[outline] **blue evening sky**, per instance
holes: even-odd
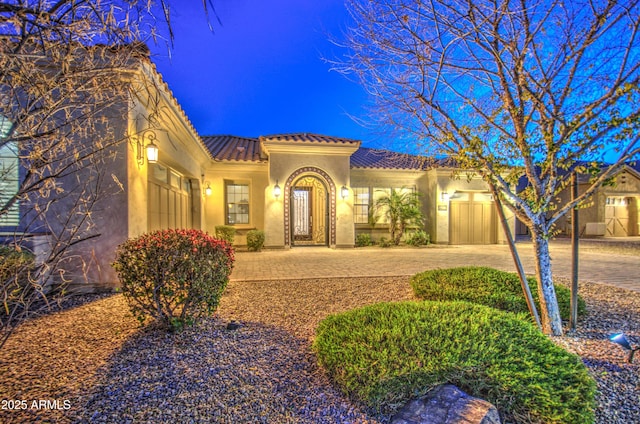
[[[355,122],[350,115],[365,119],[366,93],[358,84],[333,71],[323,58],[333,58],[341,55],[341,49],[330,41],[330,37],[340,38],[350,19],[342,0],[214,0],[220,23],[213,16],[209,17],[215,32],[210,31],[200,0],[183,0],[173,3],[171,19],[175,37],[171,57],[165,45],[151,46],[154,62],[200,135],[232,135],[252,137],[283,133],[305,132],[357,139],[369,146],[385,144],[376,133]]]

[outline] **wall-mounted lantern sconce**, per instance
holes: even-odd
[[[273,190],[273,194],[277,199],[281,194],[281,189],[278,183],[278,180],[277,180]]]
[[[341,188],[341,196],[343,200],[347,198],[349,194],[349,190],[348,189],[344,184]]]
[[[154,142],[156,139],[156,133],[152,130],[146,130],[139,136],[132,136],[137,143],[137,162],[141,167],[144,163],[144,151],[146,151],[146,155],[148,163],[156,163],[158,160],[159,152],[159,148]],[[145,148],[145,141],[148,141],[148,143]]]
[[[212,189],[209,182],[206,182],[207,185],[205,189],[205,194],[206,196],[210,196],[212,193]]]
[[[634,355],[636,351],[640,350],[640,345],[633,348],[631,344],[627,338],[624,333],[618,333],[610,336],[609,340],[619,345],[624,349],[629,351],[629,355],[627,359],[627,363],[632,363]]]
[[[450,198],[450,196],[448,192],[447,191],[443,191],[441,194],[441,198],[442,202],[448,202]]]

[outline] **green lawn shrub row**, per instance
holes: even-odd
[[[486,267],[459,267],[455,268],[431,270],[414,275],[411,280],[411,285],[416,296],[421,299],[442,301],[459,300],[472,302],[511,312],[529,312],[518,275]],[[562,319],[568,320],[570,316],[570,290],[565,287],[556,285],[555,288]],[[528,278],[533,298],[539,310],[539,300],[535,278]],[[586,306],[584,300],[579,296],[578,301],[578,314],[583,316],[586,312]]]
[[[390,415],[410,399],[420,396],[439,384],[452,383],[468,393],[492,402],[502,414],[503,422],[536,423],[590,423],[594,421],[595,383],[578,357],[558,347],[520,315],[468,302],[423,302],[380,303],[328,317],[319,324],[314,345],[320,363],[345,394],[378,412]]]

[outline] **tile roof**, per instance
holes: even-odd
[[[429,168],[434,164],[427,157],[400,153],[387,150],[376,149],[361,147],[351,157],[351,167],[362,169],[397,169],[424,170]]]
[[[216,161],[266,162],[268,160],[261,148],[261,141],[276,142],[297,142],[313,144],[357,144],[361,142],[351,139],[304,133],[263,136],[256,138],[241,137],[228,135],[202,136],[202,141]],[[425,170],[438,164],[426,157],[399,153],[387,150],[359,147],[350,157],[351,168],[364,169],[388,169],[411,170]],[[446,166],[444,162],[438,166]]]
[[[291,134],[283,134],[263,136],[260,137],[260,141],[279,142],[277,141],[288,142],[317,143],[336,144],[359,144],[361,141],[345,138],[328,136],[309,133],[293,133]]]
[[[259,139],[255,138],[249,138],[226,135],[218,136],[205,136],[201,137],[204,144],[210,152],[215,161],[237,161],[266,162],[266,158],[262,154]]]

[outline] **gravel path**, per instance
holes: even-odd
[[[344,398],[329,382],[309,350],[316,324],[328,314],[376,302],[412,299],[407,277],[377,278],[320,279],[277,282],[231,282],[222,300],[218,316],[177,335],[169,335],[150,327],[141,328],[129,314],[122,296],[96,297],[89,303],[26,322],[0,352],[0,401],[26,400],[26,409],[0,409],[0,423],[58,422],[125,423],[129,422],[312,423],[376,423],[389,421],[384,417],[373,416]],[[598,423],[640,423],[640,356],[632,366],[625,362],[625,353],[606,340],[613,331],[625,331],[635,342],[640,341],[640,293],[586,283],[579,287],[591,311],[576,334],[556,339],[558,343],[579,354],[598,382]],[[226,330],[226,324],[233,319],[244,324],[238,331]]]

